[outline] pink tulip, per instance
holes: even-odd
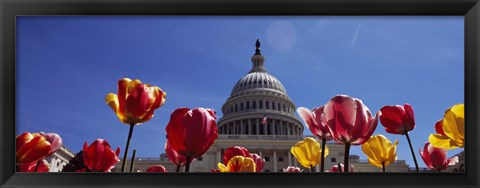
[[[331,99],[325,106],[324,111],[328,129],[333,138],[337,143],[342,144],[360,145],[366,142],[377,128],[379,112],[374,118],[371,114],[370,110],[363,104],[361,100],[344,95],[337,95]]]
[[[252,158],[256,165],[256,172],[262,172],[262,170],[265,164],[265,159],[260,156],[259,155],[255,153],[251,153],[250,156]]]
[[[393,134],[404,134],[409,132],[415,128],[415,121],[413,109],[408,103],[403,106],[398,105],[394,106],[385,106],[380,109],[381,113],[380,120],[381,124],[385,127],[386,132]]]
[[[453,165],[459,162],[459,160],[457,156],[447,159],[447,150],[441,148],[437,148],[430,144],[431,143],[426,141],[423,152],[420,148],[420,154],[424,162],[427,166],[427,167],[431,169],[435,169],[439,172],[448,168],[448,166]]]
[[[283,169],[282,171],[284,172],[293,173],[298,173],[304,171],[298,167],[291,166],[287,166],[289,167]]]
[[[160,165],[155,165],[153,166],[152,166],[147,169],[146,168],[146,172],[168,172],[166,168],[164,166]]]
[[[331,166],[333,167],[325,172],[339,172],[338,169],[338,165],[333,165],[335,166]],[[344,165],[342,164],[340,164],[341,169],[340,167],[341,171],[342,170],[341,172],[344,172],[345,170]],[[349,172],[354,172],[354,167],[351,165],[350,164]]]
[[[120,161],[118,157],[120,151],[120,147],[114,152],[111,148],[108,142],[102,139],[96,139],[89,147],[87,142],[84,143],[83,150],[83,157],[85,166],[91,171],[96,172],[111,172],[109,171],[116,166],[114,165]]]
[[[322,107],[315,108],[311,111],[306,108],[302,107],[297,108],[297,112],[300,116],[306,123],[308,127],[312,134],[316,136],[317,138],[321,139],[325,138],[326,140],[330,140],[332,139],[332,135],[330,133],[327,128],[327,123],[325,118],[323,114],[324,110],[324,106],[320,106]]]
[[[52,147],[48,155],[46,156],[49,156],[55,152],[63,146],[62,141],[62,139],[58,134],[54,133],[48,133],[40,132],[39,134],[43,136],[45,139],[47,141],[51,143],[51,147]]]
[[[345,144],[344,162],[346,166],[345,172],[349,172],[349,153],[351,145],[360,145],[366,142],[371,136],[377,127],[379,112],[377,113],[375,117],[372,117],[370,110],[363,104],[361,100],[344,95],[337,95],[329,100],[327,104],[325,105],[324,110],[325,119],[327,123],[327,128],[335,141],[340,144]]]

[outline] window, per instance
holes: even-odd
[[[233,106],[231,106],[230,109],[230,113],[234,112],[233,111]]]
[[[198,159],[197,157],[197,161],[202,161],[203,159],[203,157],[199,157]]]
[[[272,109],[275,110],[275,102],[272,101]]]
[[[331,158],[331,162],[335,162],[334,163],[336,162],[336,158]]]
[[[283,157],[278,157],[278,161],[281,162],[285,161],[284,160]]]
[[[281,111],[281,104],[280,103],[276,103],[278,104],[278,110]]]
[[[238,110],[238,104],[235,104],[235,112],[239,111]]]
[[[265,161],[269,161],[269,157],[264,157]]]
[[[262,109],[263,107],[263,101],[259,101],[259,108]]]
[[[244,108],[244,103],[242,101],[240,109],[242,112]]]
[[[286,112],[286,107],[284,103],[283,106],[283,112]]]
[[[269,109],[269,101],[266,101],[266,109]]]
[[[250,107],[250,103],[248,101],[246,104],[246,108],[248,111]]]
[[[253,101],[253,109],[256,109],[256,101]]]

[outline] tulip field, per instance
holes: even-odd
[[[359,99],[345,95],[335,95],[325,104],[318,104],[318,107],[311,110],[304,107],[297,108],[297,113],[304,121],[312,135],[317,138],[307,137],[291,146],[291,153],[301,166],[311,170],[303,170],[297,166],[288,166],[282,172],[294,173],[315,172],[315,166],[320,165],[320,173],[336,172],[347,173],[355,173],[355,167],[349,164],[349,154],[352,147],[360,147],[362,151],[368,158],[369,163],[381,169],[385,172],[385,168],[397,160],[397,147],[400,141],[388,139],[389,135],[402,135],[408,143],[417,172],[419,172],[419,163],[423,163],[433,172],[441,172],[460,161],[457,157],[448,158],[448,150],[464,147],[464,104],[453,104],[443,112],[443,117],[432,127],[430,136],[424,138],[425,143],[412,143],[409,133],[416,130],[414,107],[409,104],[382,107],[378,112],[371,112],[367,106]],[[137,79],[122,78],[118,82],[118,92],[106,94],[105,102],[114,112],[111,116],[117,116],[120,122],[129,126],[128,135],[125,139],[125,148],[111,147],[108,141],[100,138],[95,140],[85,140],[82,148],[62,171],[64,172],[111,172],[117,163],[122,163],[121,172],[132,172],[126,168],[129,148],[135,128],[141,128],[140,124],[147,122],[153,118],[156,110],[161,108],[167,99],[167,93],[158,87],[143,83]],[[165,153],[170,161],[177,166],[177,172],[185,165],[184,172],[189,172],[191,162],[205,154],[218,137],[217,118],[216,111],[209,107],[199,107],[193,108],[179,107],[171,113],[170,119],[165,129],[166,133]],[[16,136],[16,166],[17,172],[48,172],[49,168],[46,159],[63,146],[62,135],[57,133],[31,132],[24,132]],[[240,172],[262,172],[266,160],[256,153],[251,153],[242,145],[233,145],[223,152],[223,159],[216,168],[209,170],[215,173]],[[324,169],[324,158],[329,155],[329,148],[326,143],[330,140],[345,147],[344,159],[330,169]],[[145,172],[167,172],[166,168],[160,165],[153,165]],[[376,129],[385,129],[387,135],[372,135]],[[421,155],[421,160],[414,157],[417,152]],[[118,159],[123,150],[123,160]],[[421,145],[423,149],[415,150]]]

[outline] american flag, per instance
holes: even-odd
[[[262,120],[262,125],[266,125],[267,123],[267,118],[266,114],[265,114]]]

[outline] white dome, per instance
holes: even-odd
[[[234,97],[246,92],[253,90],[265,89],[266,90],[274,90],[284,95],[288,95],[282,83],[275,77],[267,72],[260,71],[258,72],[251,72],[246,75],[237,82],[233,88],[231,92],[230,97]]]

